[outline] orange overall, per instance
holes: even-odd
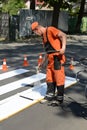
[[[60,40],[59,40],[57,36],[59,32],[59,30],[53,27],[48,27],[46,33],[45,35],[44,33],[43,40],[44,47],[45,49],[47,54],[48,62],[46,73],[46,82],[55,82],[56,84],[56,86],[60,86],[65,84],[65,74],[64,70],[65,56],[63,55],[61,55],[57,52],[54,51],[59,50],[60,50],[62,45]],[[54,56],[57,56],[59,60],[61,65],[60,64],[60,69],[55,69],[54,64]]]

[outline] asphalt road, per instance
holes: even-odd
[[[64,106],[62,107],[55,107],[49,106],[46,104],[42,104],[38,103],[16,114],[1,122],[0,123],[0,130],[59,130],[57,129],[63,130],[67,129],[74,130],[78,129],[81,130],[86,130],[87,128],[87,100],[84,95],[84,93],[85,87],[80,85],[81,84],[76,84],[71,87],[65,90]],[[41,53],[44,55],[44,51],[41,44],[41,41],[35,38],[34,38],[31,40],[26,41],[19,43],[21,42],[4,43],[0,43],[0,64],[2,64],[2,59],[5,58],[7,59],[7,64],[12,67],[10,67],[9,70],[13,70],[17,68],[22,68],[23,60],[25,54],[26,54],[30,65],[26,68],[31,70],[31,72],[24,75],[24,77],[27,76],[37,73],[35,68],[37,65],[37,60],[40,52]],[[67,41],[67,45],[66,54],[67,60],[68,62],[72,56],[76,62],[77,61],[81,58],[83,57],[87,57],[87,39],[80,36],[76,36],[72,37],[68,37]],[[72,71],[69,70],[68,66],[65,67],[66,73],[66,75],[70,76],[75,77],[75,73],[82,67],[80,66],[78,66]],[[19,79],[22,77],[13,77],[13,78],[5,80],[4,82],[0,81],[2,85],[7,83],[12,82],[17,80],[17,78]],[[13,92],[2,96],[1,99],[6,97],[7,96],[14,95],[12,94],[17,92]],[[0,73],[3,73],[1,70]],[[45,72],[45,70],[42,71]]]

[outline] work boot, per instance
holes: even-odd
[[[64,96],[64,85],[60,85],[62,86],[57,86],[57,95],[54,101],[52,102],[52,106],[59,106],[63,104]]]
[[[50,81],[48,84],[47,82],[47,90],[46,94],[44,98],[41,102],[42,103],[47,102],[45,101],[49,101],[49,102],[53,100],[55,97],[55,92],[56,86],[54,82],[51,83]]]
[[[59,104],[63,103],[64,97],[64,85],[60,85],[62,86],[58,86],[57,89],[57,100],[61,103]]]

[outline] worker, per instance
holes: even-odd
[[[42,37],[43,45],[46,52],[45,60],[44,59],[42,65],[46,59],[48,60],[48,63],[46,69],[46,78],[47,88],[46,95],[44,99],[49,100],[47,101],[51,101],[55,99],[58,104],[59,105],[63,103],[64,99],[64,93],[65,77],[65,72],[64,68],[65,70],[64,64],[66,60],[65,54],[66,46],[66,34],[60,30],[52,26],[46,27],[45,27],[41,25],[36,21],[31,24],[31,28],[34,33]],[[57,94],[56,92],[57,89]]]

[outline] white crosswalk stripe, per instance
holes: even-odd
[[[17,81],[4,85],[0,87],[0,95],[4,94],[11,91],[19,88],[24,87],[28,84],[31,84],[40,80],[43,79],[43,75],[42,74],[38,74],[36,75],[35,75],[21,79]],[[45,79],[45,74],[44,77]]]
[[[0,80],[3,80],[7,78],[11,78],[10,77],[19,75],[29,71],[30,70],[22,69],[17,69],[9,72],[7,72],[0,74]]]
[[[4,95],[19,88],[24,87],[25,87],[26,85],[33,84],[35,85],[31,88],[26,89],[28,90],[23,90],[23,91],[10,96],[5,98],[0,101],[0,121],[4,121],[3,120],[8,118],[9,117],[22,110],[38,102],[43,99],[46,93],[46,91],[47,87],[45,82],[43,83],[39,82],[47,77],[46,76],[44,73],[37,73],[39,74],[35,74],[18,80],[13,82],[9,83],[6,84],[1,86],[0,89],[0,93],[1,97],[4,93]],[[22,69],[17,70],[19,69],[3,73],[0,75],[0,79],[1,81],[4,80],[8,78],[12,78],[14,76],[22,74],[27,72],[30,70]],[[70,86],[71,85],[76,83],[76,80],[74,78],[68,77],[66,75],[66,79],[65,88]],[[5,77],[2,77],[3,76]]]
[[[25,108],[32,104],[32,101],[30,100],[26,100],[26,99],[22,97],[22,91],[21,93],[18,93],[5,98],[6,99],[2,99],[0,102],[0,121],[1,121],[7,118]],[[37,87],[34,87],[30,89],[30,87],[28,87],[28,90],[23,91],[23,93],[34,91],[36,91],[34,90],[40,86],[38,86],[36,85],[40,85],[40,80],[45,79],[46,75],[42,73],[37,73],[39,74],[30,75],[32,76],[26,77],[24,79],[24,75],[23,78],[18,80],[18,79],[17,77],[17,81],[16,81],[9,83],[8,83],[4,85],[0,86],[0,96],[3,96],[3,94],[5,95],[9,92],[13,91],[19,88],[24,87],[27,85],[32,84],[33,84]],[[3,81],[7,79],[7,78],[11,78],[13,77],[21,74],[21,75],[27,72],[29,72],[29,70],[23,69],[15,69],[15,70],[7,72],[5,72],[1,74],[0,73],[0,78],[1,82],[3,79]]]

